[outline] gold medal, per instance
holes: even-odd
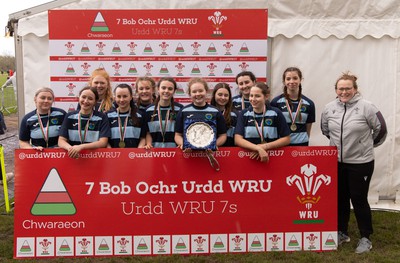
[[[296,131],[297,127],[296,124],[293,123],[293,125],[292,123],[290,127],[291,131],[294,131],[292,132]]]
[[[119,144],[119,148],[125,148],[125,142],[124,141],[120,141]]]

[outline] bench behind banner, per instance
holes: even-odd
[[[264,251],[294,251],[303,250],[318,251],[335,250],[337,245],[337,150],[333,147],[286,147],[269,152],[270,158],[268,164],[249,159],[250,153],[239,148],[222,148],[214,154],[222,169],[217,172],[211,167],[205,154],[199,151],[187,154],[175,149],[105,149],[82,152],[78,159],[70,159],[64,150],[57,149],[40,152],[33,150],[15,150],[15,201],[14,258],[113,256],[142,255],[257,252]]]

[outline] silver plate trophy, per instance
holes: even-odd
[[[215,136],[214,131],[210,125],[204,122],[194,122],[187,128],[186,132],[186,136],[187,143],[191,145],[193,149],[211,149],[214,142],[215,145]]]
[[[184,135],[184,149],[189,148],[193,150],[204,150],[209,161],[211,166],[217,171],[219,171],[220,167],[218,162],[213,154],[213,150],[216,150],[216,135],[214,130],[210,124],[203,122],[193,122],[188,126]]]

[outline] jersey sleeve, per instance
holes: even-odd
[[[111,131],[109,121],[107,115],[101,112],[99,112],[102,119],[100,125],[99,134],[99,138],[104,138],[104,137],[108,138],[111,137]]]
[[[277,112],[278,123],[277,127],[278,131],[278,134],[280,138],[288,136],[291,133],[288,126],[286,122],[286,120],[282,112],[279,109],[275,112]]]
[[[22,141],[30,141],[30,132],[29,128],[27,124],[28,115],[25,115],[22,120],[21,123],[19,133],[19,139]]]
[[[225,134],[227,131],[225,120],[222,114],[220,113],[222,112],[217,112],[216,118],[217,122],[217,133],[218,135],[223,134]]]
[[[244,113],[247,111],[243,111],[238,114],[238,116],[237,121],[235,129],[235,134],[236,134],[240,135],[244,137]]]
[[[183,115],[182,108],[178,113],[176,118],[175,127],[175,132],[178,133],[183,134]]]

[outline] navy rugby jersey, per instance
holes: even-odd
[[[232,102],[233,106],[237,111],[241,111],[251,106],[249,99],[245,99],[244,97],[244,109],[242,109],[242,95],[237,95],[232,98]]]
[[[280,138],[288,136],[290,133],[289,127],[287,125],[284,117],[281,111],[274,107],[267,105],[266,111],[264,117],[264,121],[263,134],[265,142],[271,142],[276,140]],[[256,120],[260,128],[261,126],[261,122],[263,118],[263,114],[254,114],[252,106],[239,113],[237,124],[235,130],[235,134],[241,135],[245,139],[252,143],[257,144],[261,144],[261,139],[256,127],[255,122]]]
[[[227,127],[227,138],[226,142],[221,146],[223,147],[233,147],[235,146],[234,139],[235,132],[235,128],[237,124],[238,112],[234,111],[231,111],[230,115],[231,117],[231,123],[230,127]]]
[[[184,106],[178,113],[176,121],[175,132],[183,134],[184,130],[184,121],[187,120],[200,121],[198,122],[205,121],[203,122],[211,121],[215,121],[216,125],[217,135],[224,134],[226,133],[226,128],[225,121],[223,116],[217,108],[207,103],[204,107],[195,106],[192,102],[191,104]]]
[[[134,127],[130,112],[126,112],[124,113],[120,113],[120,117],[121,125],[124,125],[126,118],[128,118],[126,130],[124,140],[126,148],[137,148],[139,144],[141,138],[145,138],[146,133],[143,124],[142,116],[139,112],[135,112],[138,119],[138,124]],[[112,148],[118,148],[121,140],[120,128],[118,122],[118,110],[112,110],[106,113],[110,124],[111,136],[109,140],[109,144],[110,144]]]
[[[165,127],[165,118],[167,114],[168,110],[170,110],[169,115],[169,119],[167,123],[166,130],[163,137],[160,125],[158,113],[157,109],[155,109],[155,105],[153,104],[146,108],[145,117],[145,121],[146,125],[145,126],[146,132],[149,132],[152,138],[152,146],[156,148],[173,148],[177,146],[174,140],[175,128],[175,124],[177,115],[180,109],[183,108],[183,105],[176,102],[174,102],[174,110],[173,112],[171,106],[164,107],[160,106],[161,117],[162,121],[162,127]]]
[[[81,120],[82,124],[81,127],[82,139],[84,136],[84,132],[87,122],[89,122],[88,129],[86,133],[86,137],[83,143],[88,143],[97,141],[101,138],[107,137],[107,139],[111,135],[109,123],[107,117],[104,113],[98,111],[94,111],[92,116],[89,121],[90,115],[81,115]],[[79,145],[82,143],[80,139],[78,127],[79,127],[78,122],[79,111],[74,111],[67,114],[65,118],[60,130],[60,136],[67,138],[70,145]]]
[[[309,142],[309,137],[308,137],[306,124],[315,122],[315,106],[312,100],[301,94],[301,103],[302,103],[300,111],[301,111],[301,121],[298,115],[295,121],[296,126],[296,130],[291,132],[291,140],[290,145],[295,146],[308,146]],[[276,107],[281,110],[286,120],[288,127],[292,124],[287,107],[285,98],[283,94],[281,94],[273,99],[271,102],[271,106]],[[292,99],[291,104],[292,118],[296,117],[295,116],[295,112],[299,105],[299,101],[293,101]]]
[[[21,122],[19,134],[19,139],[22,141],[29,141],[32,146],[40,146],[46,148],[46,142],[44,138],[43,132],[39,124],[39,120],[37,114],[37,110],[32,111],[24,116]],[[55,107],[51,107],[50,111],[50,115],[46,114],[41,114],[40,116],[42,123],[44,127],[48,127],[48,143],[47,147],[51,148],[58,146],[58,140],[60,129],[66,113],[64,110]]]

